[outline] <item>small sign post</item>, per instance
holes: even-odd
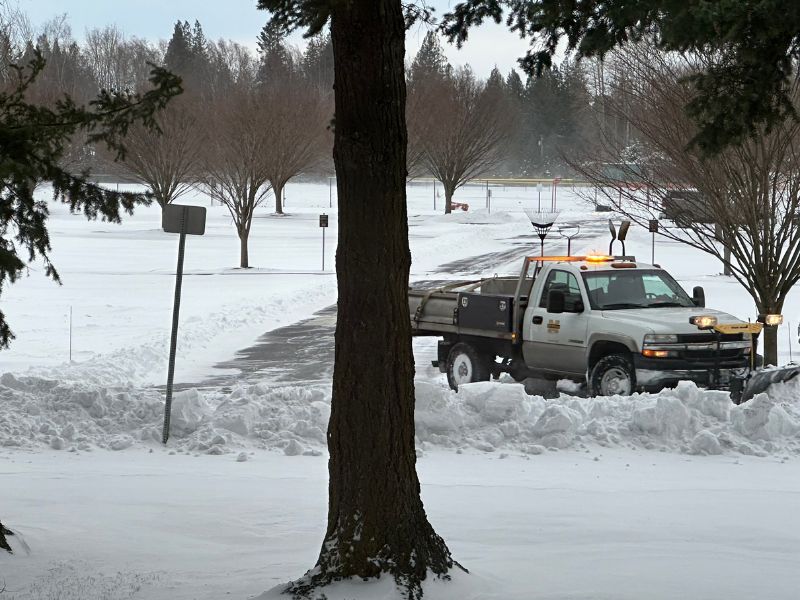
[[[560,181],[560,178],[553,178],[551,186],[551,212],[557,212],[557,201],[558,185]]]
[[[655,249],[655,237],[659,230],[659,221],[656,219],[651,219],[648,224],[649,226],[648,228],[650,233],[652,234],[652,243],[651,260],[651,264],[655,263],[654,255]]]
[[[537,190],[538,198],[537,211],[541,213],[541,200],[542,184],[541,182],[537,182]]]
[[[319,217],[319,226],[322,230],[322,271],[326,270],[325,269],[325,231],[328,226],[328,215],[323,213]]]
[[[185,243],[186,235],[203,235],[205,229],[206,211],[204,207],[168,204],[162,210],[162,227],[165,232],[180,234],[173,311],[168,370],[164,422],[162,434],[162,443],[167,444],[169,433],[176,348],[182,281]]]

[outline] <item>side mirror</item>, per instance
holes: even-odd
[[[547,312],[552,313],[563,313],[565,309],[565,294],[559,290],[551,290],[548,294]]]
[[[584,312],[585,308],[583,301],[580,299],[576,300],[575,299],[573,310],[574,313],[580,313]]]
[[[705,307],[705,296],[703,287],[699,286],[693,287],[693,301],[696,307]]]

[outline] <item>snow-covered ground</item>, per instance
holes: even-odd
[[[453,585],[432,585],[426,597],[442,600],[608,599],[612,600],[746,599],[794,600],[800,583],[799,461],[735,456],[695,457],[657,452],[594,448],[584,452],[549,452],[542,456],[457,454],[437,451],[418,460],[423,495],[430,520],[471,575],[457,577]],[[326,461],[324,457],[284,457],[260,451],[241,464],[232,457],[174,456],[133,448],[122,454],[96,453],[90,457],[47,453],[6,455],[2,459],[4,510],[32,549],[31,556],[0,557],[0,570],[13,600],[91,600],[133,598],[164,600],[249,598],[301,574],[314,563],[323,536],[326,512]],[[361,588],[370,598],[383,599],[381,584]],[[329,594],[329,600],[356,597],[352,587],[339,595]]]
[[[0,586],[11,599],[251,598],[313,565],[324,528],[326,492],[325,430],[329,413],[329,350],[322,341],[313,353],[279,356],[283,339],[329,331],[331,318],[312,314],[335,303],[336,198],[327,185],[295,184],[288,188],[288,217],[275,217],[265,205],[254,224],[250,246],[251,270],[238,270],[238,242],[225,210],[199,195],[182,200],[209,207],[206,236],[188,239],[176,379],[181,385],[174,404],[169,447],[159,445],[163,392],[177,248],[177,237],[161,232],[158,208],[142,209],[119,225],[91,222],[52,205],[53,259],[65,283],[60,288],[37,272],[3,291],[2,308],[19,338],[0,358],[0,519],[20,532],[15,557],[0,556]],[[417,443],[424,500],[432,522],[471,574],[426,589],[430,598],[795,598],[800,581],[800,385],[779,385],[744,406],[733,406],[725,393],[701,391],[690,383],[660,394],[590,400],[566,395],[545,401],[511,382],[472,384],[455,395],[431,363],[436,340],[417,339]],[[492,213],[484,209],[485,191],[477,186],[462,190],[456,200],[470,202],[471,211],[445,216],[434,210],[431,183],[408,187],[413,280],[433,280],[517,272],[519,257],[539,249],[522,209],[537,205],[537,188],[492,188]],[[679,244],[658,240],[655,259],[686,286],[704,285],[709,305],[746,318],[754,313],[748,296],[710,258]],[[572,189],[560,189],[558,223],[579,223],[583,230],[572,251],[607,250],[607,215],[594,214]],[[271,343],[271,367],[240,374],[230,366],[236,350]],[[382,598],[392,590],[384,584],[343,588],[328,596]],[[650,235],[634,228],[627,243],[628,252],[650,260]],[[330,214],[324,273],[318,214]],[[547,251],[563,253],[566,244],[553,233]],[[782,329],[781,347],[788,361],[790,325]],[[796,296],[790,299],[787,321],[796,321]],[[72,363],[68,362],[70,306],[72,310]]]

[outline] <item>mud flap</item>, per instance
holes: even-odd
[[[745,386],[740,399],[739,403],[748,401],[756,395],[766,391],[771,384],[789,381],[800,375],[800,365],[789,365],[784,367],[758,370],[750,377]]]

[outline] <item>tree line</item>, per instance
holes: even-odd
[[[75,170],[89,169],[99,176],[137,181],[145,184],[162,207],[197,186],[230,209],[245,248],[252,211],[272,194],[277,214],[283,214],[282,192],[287,182],[296,176],[326,177],[332,174],[333,56],[330,35],[322,32],[312,37],[302,52],[286,42],[287,33],[268,23],[258,35],[256,54],[237,42],[207,40],[200,23],[176,22],[170,40],[155,42],[126,36],[115,26],[89,30],[81,44],[74,40],[64,16],[50,21],[34,36],[29,25],[21,27],[16,40],[1,41],[3,66],[27,63],[37,47],[47,64],[34,86],[33,99],[50,104],[66,93],[79,102],[90,100],[100,90],[141,90],[146,84],[151,65],[161,66],[183,78],[184,95],[161,114],[157,123],[164,135],[133,127],[125,160],[120,163],[76,139],[66,157]],[[468,65],[457,69],[448,63],[435,29],[428,32],[418,53],[406,66],[408,93],[406,112],[409,131],[408,171],[410,177],[434,177],[442,183],[446,199],[445,210],[449,212],[454,191],[468,180],[480,176],[511,177],[566,176],[571,170],[566,158],[592,120],[586,117],[592,104],[585,70],[568,61],[539,78],[529,77],[524,81],[515,69],[504,75],[497,67],[482,81]],[[248,266],[245,253],[240,264]]]

